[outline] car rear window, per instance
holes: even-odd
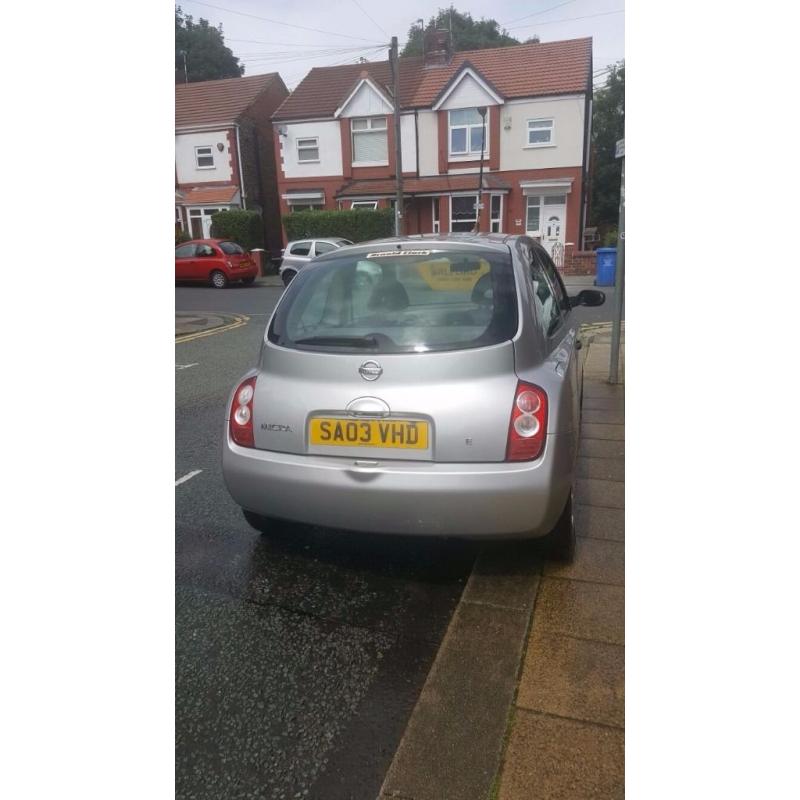
[[[245,253],[244,249],[239,245],[233,242],[225,241],[219,243],[219,246],[223,252],[228,255],[241,255]]]
[[[289,286],[268,330],[269,341],[284,347],[342,352],[404,353],[465,349],[491,345],[513,338],[517,328],[517,306],[511,256],[499,252],[459,250],[417,250],[400,252],[386,249],[356,256],[343,253],[340,257],[308,267],[299,273]]]

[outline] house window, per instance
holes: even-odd
[[[297,139],[298,163],[310,163],[319,162],[319,154],[318,137]]]
[[[351,209],[356,209],[358,208],[372,210],[377,210],[377,201],[353,201],[351,204]]]
[[[214,169],[214,159],[212,146],[199,146],[195,148],[196,169]]]
[[[554,143],[553,135],[554,119],[535,119],[527,121],[527,147],[548,146]]]
[[[432,205],[432,233],[440,233],[440,218],[439,197],[431,197]]]
[[[354,165],[365,164],[388,164],[388,146],[386,117],[371,117],[373,118],[351,119],[352,143],[352,156]]]
[[[451,196],[450,201],[451,211],[450,230],[453,232],[470,232],[475,228],[477,221],[477,195],[469,195],[465,196]]]
[[[300,204],[294,203],[289,205],[290,212],[309,211],[322,210],[320,205],[308,203],[309,204]]]
[[[541,196],[527,196],[527,203],[526,226],[526,233],[530,234],[539,235],[540,230],[541,208]]]
[[[482,143],[484,156],[488,155],[489,147],[489,142],[486,130],[486,123],[481,117],[476,108],[449,111],[449,151],[451,156],[473,156],[479,158],[481,153]]]
[[[491,196],[491,203],[490,228],[490,232],[495,233],[502,232],[502,195],[496,194]]]

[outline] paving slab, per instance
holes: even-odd
[[[509,741],[497,800],[613,800],[624,800],[624,732],[618,729],[572,720],[557,718],[518,708]]]
[[[576,477],[581,478],[594,478],[604,480],[620,481],[624,482],[625,476],[625,465],[624,458],[592,458],[579,456],[576,462]]]
[[[623,458],[625,454],[625,442],[621,440],[599,439],[595,439],[580,437],[578,452],[579,456],[599,458]]]
[[[617,410],[624,411],[624,396],[620,397],[591,397],[584,395],[583,404],[584,413],[588,410],[594,410],[599,409],[617,411]]]
[[[617,398],[624,399],[625,391],[623,384],[610,384],[605,380],[593,379],[585,377],[583,388],[584,398],[590,397],[599,398]]]
[[[586,423],[581,424],[581,437],[585,438],[606,439],[618,441],[624,441],[625,437],[625,430],[624,425],[614,424]]]
[[[518,707],[579,720],[623,727],[624,723],[624,646],[571,637],[534,627],[529,642],[516,703]]]
[[[624,410],[598,409],[588,409],[584,408],[581,419],[583,423],[596,423],[624,425],[625,421],[624,414]]]
[[[623,482],[611,480],[605,480],[594,478],[577,478],[575,482],[575,501],[583,505],[590,505],[602,507],[625,508],[625,486]]]
[[[577,537],[591,538],[611,540],[623,542],[625,537],[625,518],[623,509],[608,508],[575,504],[573,512]]]
[[[479,800],[489,794],[499,764],[509,710],[515,692],[517,675],[529,619],[528,612],[462,601],[457,609],[381,789],[381,798],[412,798],[416,800]]]
[[[623,586],[624,582],[624,542],[577,537],[575,557],[571,564],[566,564],[546,561],[543,570],[543,575]]]
[[[537,595],[534,628],[540,631],[548,631],[620,645],[624,645],[624,587],[613,585],[573,581],[543,577]]]

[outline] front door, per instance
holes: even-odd
[[[541,243],[550,255],[554,257],[554,249],[561,250],[556,245],[564,246],[564,239],[566,215],[566,205],[561,201],[561,197],[549,197],[545,196],[542,210]]]

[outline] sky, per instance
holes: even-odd
[[[406,0],[402,2],[379,0],[306,0],[300,2],[265,0],[177,0],[183,11],[196,19],[203,17],[213,24],[222,24],[226,44],[245,66],[245,76],[278,71],[289,89],[294,89],[312,67],[356,62],[360,56],[372,61],[385,59],[391,35],[398,36],[401,48],[412,25],[421,17],[426,21],[441,7],[449,7],[448,1]],[[493,18],[514,37],[522,41],[536,34],[542,42],[593,36],[593,59],[596,86],[603,82],[602,68],[624,57],[624,12],[624,0],[462,0],[452,4],[460,13],[469,12],[474,19]]]

